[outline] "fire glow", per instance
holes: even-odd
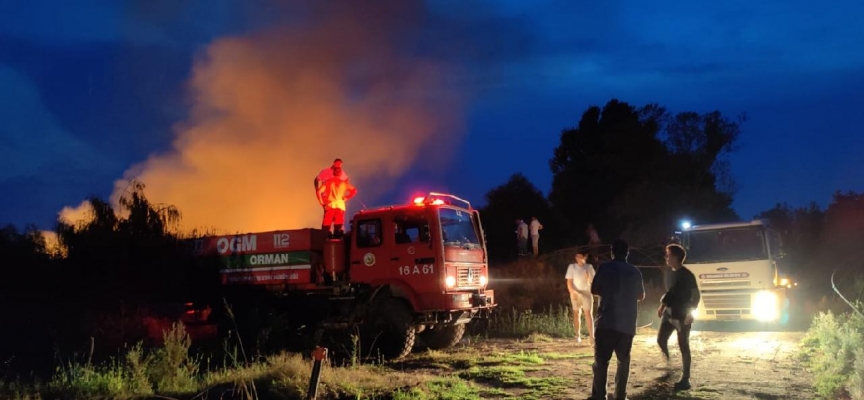
[[[124,192],[131,178],[146,184],[145,193],[151,202],[174,205],[182,212],[181,228],[221,232],[259,231],[319,226],[321,210],[310,184],[319,171],[337,157],[344,159],[345,168],[362,199],[372,199],[392,188],[392,183],[416,163],[431,168],[447,161],[437,150],[434,157],[425,157],[423,153],[456,140],[462,129],[461,92],[446,83],[453,73],[447,65],[400,54],[400,48],[392,43],[409,29],[404,21],[420,18],[415,7],[390,7],[348,3],[345,7],[311,11],[312,23],[290,29],[281,27],[245,36],[217,39],[195,63],[188,83],[192,105],[187,120],[176,125],[172,148],[129,168],[122,179],[116,180],[112,203]],[[81,207],[63,209],[60,217],[73,222],[82,214]]]

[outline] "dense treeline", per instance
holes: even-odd
[[[97,198],[88,199],[90,219],[75,223],[59,222],[56,230],[58,243],[48,244],[44,235],[32,226],[21,232],[11,225],[0,230],[0,258],[3,262],[4,276],[0,283],[0,309],[8,327],[0,332],[0,359],[4,360],[0,372],[25,371],[49,372],[53,364],[44,362],[73,354],[90,354],[96,357],[113,355],[119,347],[143,339],[146,333],[138,315],[146,305],[202,299],[212,300],[218,285],[216,270],[193,269],[187,243],[170,230],[170,226],[178,220],[180,212],[172,207],[152,204],[144,197],[142,184],[133,181],[128,193],[119,200],[119,209],[115,210],[106,202]]]
[[[767,218],[772,222],[772,226],[781,233],[784,241],[784,249],[787,255],[783,266],[790,271],[800,284],[819,293],[831,292],[830,275],[835,273],[835,283],[850,300],[864,300],[864,280],[860,279],[864,273],[864,202],[864,194],[838,191],[834,193],[831,203],[824,210],[814,204],[799,208],[794,208],[784,203],[779,203],[773,208],[760,213],[758,217]]]
[[[585,111],[577,126],[563,130],[549,163],[553,180],[548,199],[522,175],[516,174],[506,183],[488,192],[483,213],[492,260],[506,260],[513,257],[515,219],[537,216],[545,226],[541,235],[545,252],[588,243],[587,228],[593,224],[605,244],[622,237],[636,246],[653,247],[667,239],[681,218],[690,218],[701,223],[735,220],[737,216],[731,208],[734,184],[726,157],[735,148],[744,116],[731,120],[717,111],[704,114],[685,112],[674,114],[657,105],[638,107],[613,99],[602,108],[594,106]]]

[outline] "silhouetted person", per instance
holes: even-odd
[[[594,225],[590,223],[586,228],[585,232],[588,238],[588,245],[590,246],[591,258],[599,264],[599,247],[602,243],[598,233]]]
[[[671,244],[666,247],[665,253],[666,265],[670,267],[672,271],[671,284],[661,300],[661,304],[657,311],[657,315],[662,318],[660,327],[658,331],[657,342],[668,364],[669,360],[668,341],[673,331],[677,332],[677,338],[682,357],[683,371],[682,377],[674,386],[674,390],[685,390],[690,388],[691,356],[689,344],[689,338],[693,321],[692,311],[697,307],[701,297],[694,274],[682,265],[686,257],[686,251],[681,245]]]
[[[591,286],[592,294],[599,296],[600,300],[596,324],[592,390],[590,398],[595,400],[606,399],[608,365],[614,351],[618,362],[615,378],[615,387],[614,394],[616,399],[626,399],[626,393],[630,367],[630,355],[636,330],[637,302],[645,299],[645,292],[641,273],[637,268],[626,261],[629,254],[629,246],[624,240],[616,240],[612,246],[612,261],[600,265]]]
[[[522,257],[527,255],[527,244],[529,233],[529,228],[527,224],[521,219],[517,219],[516,222],[517,226],[516,233],[518,256]]]
[[[529,225],[530,235],[532,243],[533,256],[537,257],[539,253],[539,238],[540,236],[539,231],[543,229],[543,225],[539,221],[536,216],[533,216],[531,221]]]

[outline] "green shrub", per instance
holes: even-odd
[[[855,353],[855,361],[853,367],[853,373],[849,390],[853,398],[858,399],[864,399],[864,348],[858,348]]]
[[[838,315],[828,312],[819,314],[814,320],[803,341],[804,357],[814,375],[814,385],[818,394],[825,398],[835,398],[851,389],[854,393],[856,385],[860,394],[861,380],[861,375],[864,370],[864,359],[861,358],[864,353],[864,318],[857,314],[842,314]],[[856,398],[864,398],[859,394]]]
[[[195,390],[198,385],[196,378],[199,367],[199,362],[189,356],[189,348],[191,344],[191,340],[182,323],[177,322],[173,325],[171,330],[163,333],[164,345],[156,350],[144,363],[147,375],[154,388],[160,393],[181,393]]]
[[[164,344],[147,355],[140,343],[127,350],[123,357],[113,359],[105,365],[94,365],[89,362],[81,362],[71,361],[58,368],[45,389],[51,397],[58,396],[64,398],[101,398],[124,399],[161,393],[194,393],[200,386],[197,378],[198,370],[198,360],[191,358],[188,352],[191,341],[182,324],[173,325],[171,330],[164,333]]]

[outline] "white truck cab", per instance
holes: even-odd
[[[721,320],[750,320],[773,323],[780,323],[789,317],[783,315],[788,303],[786,296],[787,280],[781,276],[777,266],[777,259],[782,257],[778,233],[770,229],[767,220],[760,219],[747,222],[734,222],[691,226],[681,231],[681,243],[688,252],[684,265],[695,275],[702,297],[695,314],[698,320],[708,321]]]

